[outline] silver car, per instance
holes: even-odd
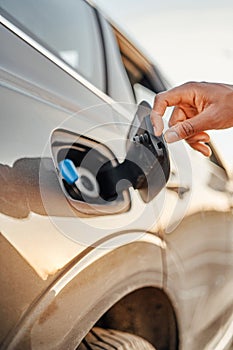
[[[40,350],[61,349],[94,349],[221,350],[231,348],[233,329],[233,231],[231,182],[217,149],[212,146],[212,158],[205,158],[181,142],[168,147],[162,137],[155,138],[150,122],[150,104],[155,94],[168,88],[168,84],[154,64],[91,4],[83,0],[20,0],[0,0],[0,26],[1,47],[0,52],[1,100],[0,197],[1,291],[0,295],[1,311],[0,341],[1,349],[36,349]]]

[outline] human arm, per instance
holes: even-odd
[[[233,86],[219,83],[204,83],[189,82],[162,93],[158,94],[155,98],[151,119],[154,129],[155,135],[160,136],[163,130],[163,123],[162,118],[167,107],[175,106],[169,121],[169,128],[165,134],[165,140],[169,143],[184,139],[188,142],[191,147],[207,156],[211,154],[210,148],[205,143],[209,141],[209,135],[204,131],[214,129],[225,129],[233,126]]]

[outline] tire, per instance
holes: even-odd
[[[149,342],[138,336],[123,332],[114,330],[108,330],[100,328],[94,327],[88,334],[84,339],[80,345],[77,350],[101,350],[99,349],[106,350],[156,350]]]

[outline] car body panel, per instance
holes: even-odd
[[[1,133],[4,146],[1,150],[1,233],[32,268],[28,267],[10,247],[1,258],[9,263],[6,274],[1,274],[6,292],[2,295],[1,303],[6,305],[3,317],[9,320],[2,327],[2,339],[10,332],[5,344],[19,331],[23,314],[29,314],[38,297],[44,293],[48,287],[74,259],[82,259],[82,252],[92,245],[98,245],[99,240],[104,239],[106,243],[101,251],[105,254],[121,246],[141,239],[145,234],[145,229],[154,224],[154,208],[145,211],[145,205],[136,193],[132,195],[133,200],[130,212],[113,216],[84,218],[70,207],[58,182],[51,152],[50,138],[54,130],[61,127],[78,134],[82,133],[99,141],[105,142],[116,139],[116,144],[112,143],[112,149],[119,158],[124,156],[126,135],[130,126],[128,111],[117,104],[113,104],[111,99],[87,82],[68,73],[19,37],[19,33],[16,34],[1,26],[1,41],[7,44],[1,52]],[[159,243],[155,257],[158,276],[154,282],[158,287],[162,287],[162,271],[161,248]],[[10,309],[7,305],[8,296],[11,290],[11,277],[15,280],[14,285],[20,287],[22,292],[12,295]],[[121,236],[112,248],[107,238],[126,230],[135,234]],[[23,290],[24,278],[28,284],[28,294]],[[129,289],[126,282],[122,295]],[[97,259],[99,250],[95,248],[94,253]],[[18,261],[17,267],[9,261]],[[121,127],[114,127],[117,121]],[[6,275],[10,277],[4,282]],[[16,310],[12,316],[12,308]],[[96,107],[87,109],[90,105]],[[122,119],[123,127],[119,123]],[[139,218],[142,213],[144,219]]]
[[[116,248],[121,240],[120,236],[111,239],[108,244],[114,248],[106,249],[105,243],[94,249],[87,249],[82,256],[73,261],[55,281],[46,289],[24,314],[2,345],[2,349],[28,348],[29,346],[35,349],[73,349],[94,324],[109,307],[130,292],[145,286],[162,287],[162,281],[161,250],[164,246],[161,240],[153,235],[143,235],[141,239],[137,239],[137,234],[127,233],[122,235],[127,241],[132,234],[135,242]]]
[[[229,181],[224,170],[206,158],[193,151],[189,151],[192,161],[190,161],[192,177],[184,179],[185,175],[180,174],[183,186],[189,187],[191,193],[187,192],[183,194],[184,207],[174,200],[176,193],[169,190],[168,201],[178,216],[178,221],[168,222],[168,217],[164,216],[161,221],[163,226],[164,238],[167,244],[166,253],[166,273],[167,279],[164,287],[177,309],[177,317],[181,319],[180,326],[180,333],[182,349],[194,349],[198,348],[207,349],[227,348],[228,343],[224,344],[220,335],[216,336],[216,330],[217,324],[221,324],[221,334],[227,332],[232,323],[233,302],[232,293],[232,277],[233,255],[232,245],[233,239],[232,213],[230,209],[231,196],[227,191],[227,185]],[[175,154],[178,160],[180,156],[178,147],[183,147],[177,145]],[[174,180],[175,176],[170,179],[169,188]],[[176,207],[180,205],[180,209]]]
[[[83,135],[106,146],[120,162],[126,156],[126,138],[137,107],[133,102],[132,90],[109,26],[100,14],[109,73],[109,93],[113,98],[101,91],[48,50],[5,18],[1,17],[0,37],[5,49],[0,51],[1,103],[1,141],[4,146],[0,150],[1,231],[2,261],[1,284],[4,290],[0,297],[3,308],[1,323],[2,349],[74,349],[103,314],[119,300],[134,290],[149,286],[161,288],[171,300],[177,317],[181,349],[214,348],[220,350],[227,349],[229,339],[224,342],[220,338],[231,329],[233,245],[232,230],[231,196],[228,189],[229,179],[222,168],[191,150],[182,142],[169,146],[172,167],[171,175],[166,187],[150,203],[144,204],[136,190],[130,190],[131,203],[124,212],[107,215],[85,215],[71,206],[60,185],[51,147],[51,137],[56,131],[61,129],[76,135]],[[151,67],[146,60],[149,72]],[[112,53],[114,59],[110,63]]]

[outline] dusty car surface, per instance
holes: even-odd
[[[215,148],[210,159],[205,158],[181,142],[167,147],[162,137],[157,140],[152,134],[149,123],[150,106],[145,102],[138,107],[141,100],[151,101],[155,94],[166,89],[168,84],[153,63],[124,36],[122,32],[104,18],[100,11],[88,2],[81,0],[56,1],[0,0],[1,44],[0,56],[1,102],[0,195],[1,291],[0,295],[1,311],[0,341],[1,349],[190,349],[228,349],[232,342],[233,326],[233,233],[231,180]]]

